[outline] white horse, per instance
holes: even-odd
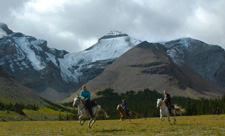
[[[176,105],[174,105],[174,107],[176,111],[176,115],[180,115],[181,116],[185,113],[185,109],[180,106]]]
[[[157,99],[157,108],[160,108],[160,118],[163,122],[164,121],[163,116],[167,116],[168,120],[170,124],[171,125],[172,125],[170,121],[170,114],[168,108],[165,104],[162,99]],[[174,115],[174,125],[176,122],[176,117],[175,119],[176,112],[174,108],[173,110],[171,110]]]
[[[91,117],[88,111],[85,107],[85,105],[83,101],[80,96],[77,96],[74,98],[73,107],[78,106],[78,117],[81,125],[83,125],[85,121],[84,118],[90,116],[90,120],[88,124],[89,128],[91,129],[91,128],[95,122],[97,117],[99,113],[99,112],[103,112],[107,119],[109,117],[106,112],[102,109],[100,105],[95,105],[97,106],[92,107],[93,115],[93,117]]]

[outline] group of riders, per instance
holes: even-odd
[[[85,107],[88,111],[91,117],[95,116],[93,114],[91,100],[91,94],[90,92],[84,84],[82,87],[81,93],[80,91],[80,95],[85,104]],[[168,108],[168,109],[171,114],[171,110],[173,107],[171,103],[170,94],[169,95],[165,89],[164,93],[163,98],[162,97],[164,103]],[[123,108],[126,112],[127,116],[129,116],[129,109],[127,108],[126,99],[123,99],[121,104]]]

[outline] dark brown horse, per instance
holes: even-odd
[[[128,111],[128,115],[125,109],[123,108],[121,104],[120,103],[117,107],[117,109],[120,113],[120,121],[124,121],[123,120],[126,116],[128,118],[131,123],[132,121],[131,122],[131,117],[134,113],[137,117],[137,113],[134,112],[130,110]]]
[[[221,112],[219,107],[215,107],[217,108],[212,109],[212,114],[214,115],[218,115],[219,116]]]

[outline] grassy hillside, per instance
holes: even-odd
[[[57,104],[56,104],[44,99],[42,99],[43,103],[44,101],[46,105],[44,107],[43,104],[40,108],[38,105],[30,104],[15,103],[15,104],[9,103],[11,104],[7,104],[0,102],[0,121],[16,121],[35,120],[40,120],[38,121],[45,120],[73,120],[77,119],[77,113],[74,109],[70,108]]]
[[[0,102],[4,103],[5,104],[13,104],[17,103],[30,104],[35,104],[40,106],[46,106],[46,104],[40,97],[37,93],[21,84],[15,80],[13,76],[12,76],[8,73],[2,68],[0,66]]]
[[[42,108],[37,110],[32,110],[24,109],[23,112],[24,114],[22,115],[14,111],[0,111],[0,121],[34,121],[38,121],[36,120],[43,121],[64,120],[75,120],[77,115],[70,112],[64,111],[59,111],[48,108]]]
[[[10,122],[0,122],[0,135],[72,135],[102,135],[106,136],[119,135],[132,135],[136,136],[145,135],[147,136],[152,135],[167,135],[171,136],[178,135],[221,135],[225,135],[225,115],[218,116],[206,115],[208,116],[187,116],[177,117],[177,125],[170,126],[167,120],[163,122],[158,118],[134,119],[132,123],[127,120],[121,123],[117,120],[98,120],[92,129],[88,129],[87,122],[85,122],[84,126],[80,126],[79,121],[32,121]]]

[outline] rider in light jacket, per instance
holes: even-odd
[[[93,117],[93,113],[91,105],[91,99],[90,101],[91,95],[89,89],[88,91],[85,85],[84,86],[83,84],[82,89],[80,93],[81,98],[82,98],[85,103],[85,107],[89,112],[90,116]]]

